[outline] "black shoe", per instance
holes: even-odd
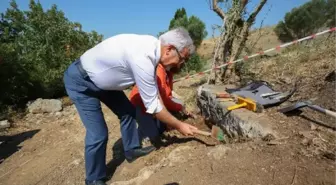
[[[126,160],[130,163],[134,161],[138,158],[146,155],[150,153],[156,149],[154,146],[149,146],[147,147],[134,149],[126,152],[125,155]]]
[[[84,184],[89,185],[105,185],[107,184],[103,181],[99,180],[97,181],[87,182]]]

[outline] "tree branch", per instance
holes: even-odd
[[[260,11],[266,3],[268,1],[266,0],[261,0],[259,4],[250,15],[246,22],[250,24],[252,24],[254,22],[255,18]]]
[[[217,13],[218,16],[224,20],[226,15],[225,16],[225,12],[218,6],[218,0],[212,0],[212,10]]]
[[[205,0],[209,6],[210,10],[212,10],[212,8],[211,1],[213,0]]]

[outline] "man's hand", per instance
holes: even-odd
[[[178,127],[177,130],[182,134],[186,136],[190,136],[191,134],[191,137],[194,133],[193,132],[194,130],[198,130],[199,129],[189,124],[181,122]]]

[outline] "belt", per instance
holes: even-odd
[[[80,59],[77,59],[75,64],[80,74],[81,74],[84,79],[89,79],[89,77],[87,73],[84,69],[81,63]]]

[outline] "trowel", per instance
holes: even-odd
[[[217,126],[213,125],[212,128],[211,132],[204,131],[200,130],[195,130],[193,131],[194,133],[199,134],[201,135],[210,137],[219,141],[223,141],[224,139],[224,134],[222,130]]]

